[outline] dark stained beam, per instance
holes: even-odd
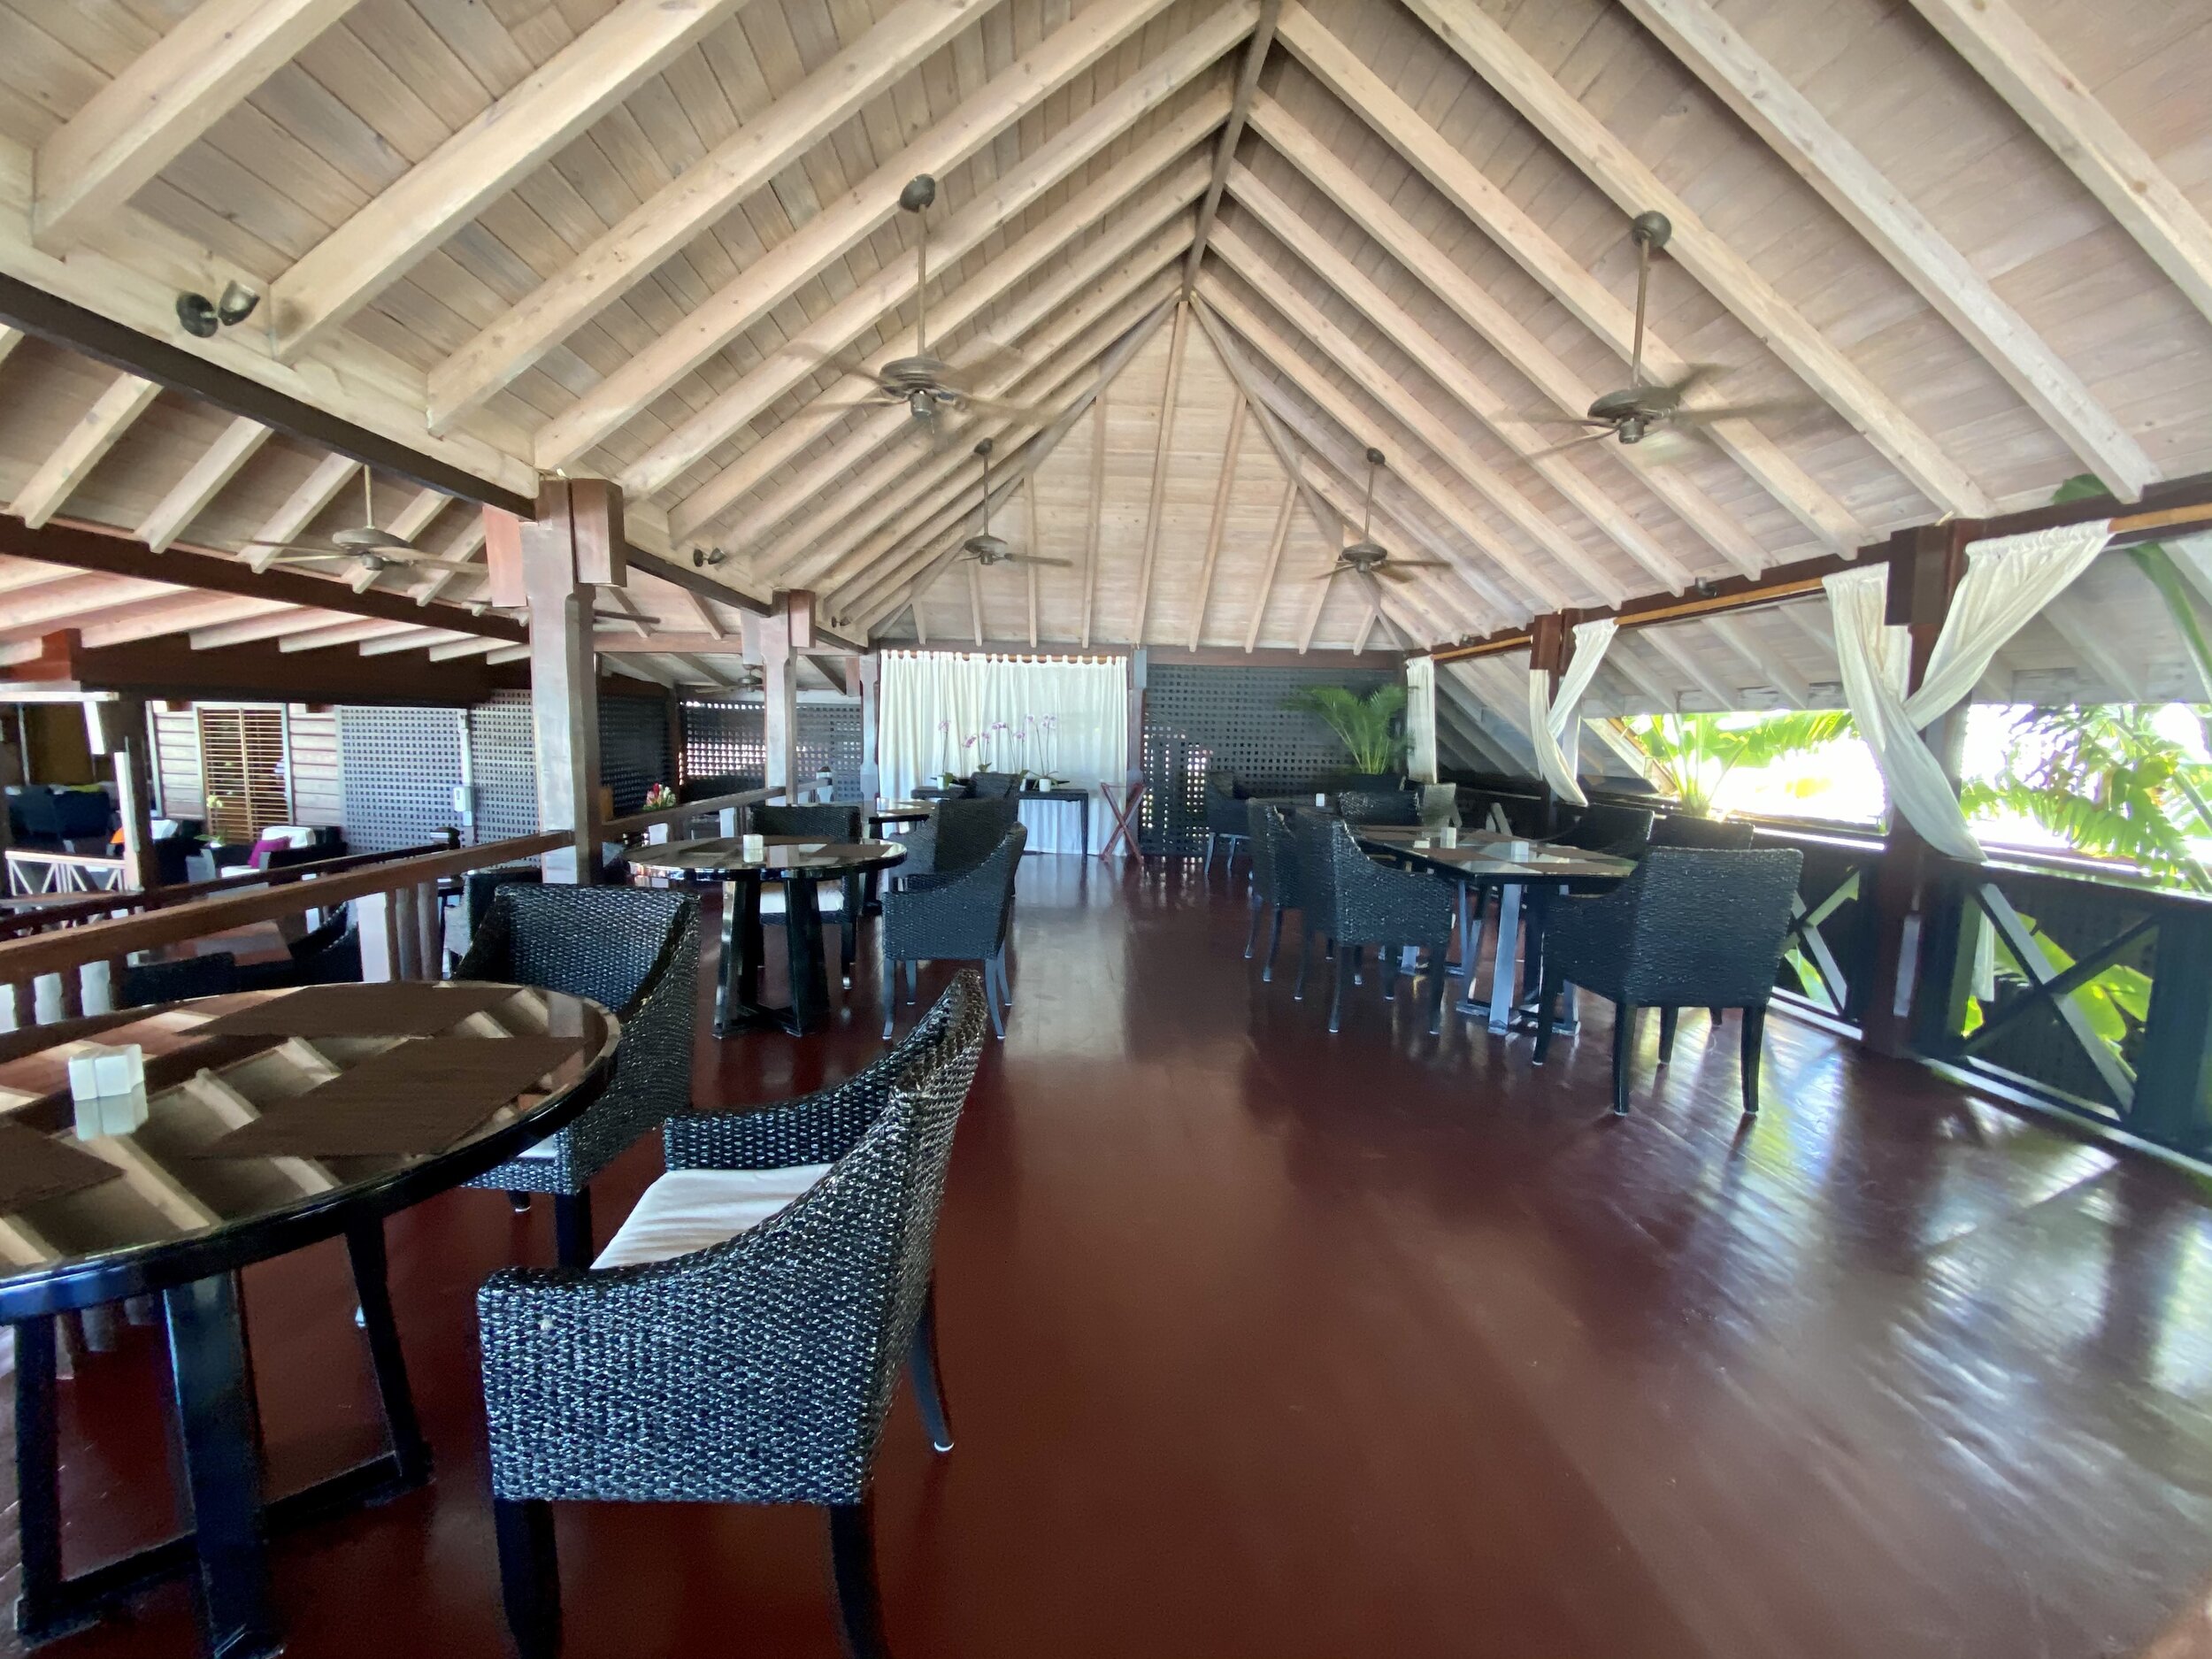
[[[377,471],[450,495],[527,515],[534,511],[534,502],[467,471],[301,401],[138,330],[58,297],[17,278],[0,275],[0,323],[265,425],[314,446],[350,457]]]
[[[167,700],[242,699],[257,701],[465,707],[480,703],[499,690],[527,688],[527,664],[489,665],[472,658],[437,663],[411,658],[396,672],[392,657],[366,657],[343,651],[284,653],[273,641],[195,651],[183,640],[165,638],[116,647],[87,649],[73,630],[43,636],[40,657],[6,671],[12,680],[45,697],[59,693],[115,693]],[[7,700],[12,687],[0,683],[0,700]]]
[[[61,518],[33,530],[13,517],[0,517],[0,553],[47,564],[293,604],[428,628],[442,628],[512,643],[527,642],[524,625],[505,617],[473,614],[465,606],[445,603],[420,605],[411,596],[373,590],[356,594],[344,582],[277,570],[255,572],[243,563],[211,552],[190,550],[176,544],[159,555],[111,529]]]

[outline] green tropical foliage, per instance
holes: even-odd
[[[2128,1055],[2133,1035],[2147,1023],[2152,988],[2151,978],[2136,967],[2116,963],[2071,991],[2070,999],[2082,1012],[2092,1033],[2110,1052],[2131,1078],[2134,1071]],[[2047,964],[2043,979],[2062,974],[2075,965],[2076,957],[2046,933],[2037,919],[2024,913],[2020,917]],[[1992,933],[1996,975],[2024,984],[2035,982],[2000,934]],[[1970,1034],[1983,1024],[1984,1010],[1979,999],[1969,997],[1962,1034]]]
[[[2032,706],[2015,719],[2006,761],[1993,777],[1967,780],[1960,794],[1969,817],[2002,810],[2025,817],[2084,853],[2132,862],[2151,876],[2202,891],[2212,891],[2212,875],[2190,846],[2191,839],[2212,835],[2212,766],[2193,759],[2185,747],[2157,731],[2154,705]]]
[[[1385,684],[1363,698],[1346,687],[1333,686],[1303,687],[1285,699],[1285,709],[1314,714],[1325,721],[1345,745],[1356,771],[1380,774],[1395,769],[1406,741],[1396,727],[1406,704],[1407,694],[1403,685]]]
[[[1615,726],[1645,757],[1651,782],[1678,801],[1684,812],[1709,817],[1723,780],[1738,766],[1756,769],[1786,758],[1811,753],[1843,738],[1854,730],[1848,713],[1841,710],[1808,710],[1757,714],[1697,713],[1647,716],[1615,720]]]

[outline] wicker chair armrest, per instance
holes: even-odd
[[[995,912],[997,885],[1003,876],[993,859],[955,875],[939,877],[922,886],[907,887],[885,896],[887,930],[932,929],[958,925],[987,905]]]

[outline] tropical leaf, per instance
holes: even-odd
[[[1384,684],[1365,697],[1339,685],[1302,687],[1284,699],[1285,709],[1314,714],[1325,721],[1344,743],[1356,771],[1378,774],[1394,770],[1406,741],[1395,726],[1406,706],[1406,689],[1402,684]]]
[[[1615,726],[1647,758],[1650,780],[1663,793],[1673,796],[1686,813],[1709,816],[1722,782],[1737,766],[1756,769],[1818,750],[1852,733],[1851,716],[1842,710],[1805,710],[1757,714],[1701,713],[1647,716],[1617,720]]]

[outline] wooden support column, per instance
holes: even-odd
[[[861,701],[861,758],[860,789],[863,801],[873,802],[882,792],[879,754],[881,656],[872,652],[851,660],[848,673],[848,684],[856,686]]]
[[[611,549],[622,547],[620,491],[595,480],[585,488],[563,479],[548,479],[541,488],[536,518],[525,522],[495,508],[485,508],[487,559],[495,605],[524,604],[528,613],[533,715],[540,826],[572,832],[572,845],[543,856],[544,879],[556,883],[592,884],[599,879],[602,818],[596,672],[593,641],[592,581],[620,583],[624,572]]]
[[[142,892],[160,885],[157,859],[154,851],[151,822],[152,774],[145,704],[134,696],[84,704],[89,747],[94,754],[106,756],[111,760],[124,841],[123,856],[128,886]]]
[[[768,788],[783,787],[786,803],[797,803],[800,798],[797,721],[797,662],[800,654],[814,647],[814,595],[805,590],[790,590],[779,597],[776,611],[757,628],[764,676],[764,733],[766,754],[764,782]]]
[[[1866,1046],[1885,1055],[1909,1056],[1918,1048],[1915,1009],[1934,987],[1923,984],[1925,968],[1939,962],[1947,970],[1956,964],[1957,917],[1939,915],[1932,900],[1936,856],[1904,816],[1893,806],[1873,893],[1876,916],[1874,956],[1860,1018]],[[1960,520],[1896,532],[1879,550],[1888,566],[1886,622],[1911,631],[1907,695],[1919,688],[1965,564],[1965,547],[1982,533],[1976,521]],[[1966,705],[1960,705],[1927,729],[1924,736],[1955,789],[1966,721]]]

